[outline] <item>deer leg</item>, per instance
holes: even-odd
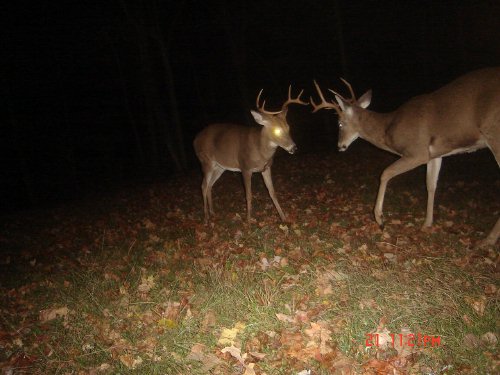
[[[252,197],[251,182],[252,172],[250,171],[242,171],[242,172],[244,183],[246,197],[247,209],[247,221],[249,224],[251,219],[252,203]]]
[[[486,238],[478,243],[477,247],[479,248],[489,246],[494,246],[500,236],[500,217]]]
[[[380,184],[377,196],[376,205],[375,203],[374,213],[376,221],[383,228],[383,208],[384,198],[386,190],[387,184],[392,178],[415,168],[426,162],[418,159],[401,158],[392,164],[384,170],[381,176],[380,180]]]
[[[495,245],[497,241],[500,236],[500,218],[499,218],[487,237],[478,244],[478,247],[482,247],[491,245],[491,246]],[[484,135],[486,136],[488,146],[492,152],[500,168],[500,139],[497,137]]]
[[[432,226],[433,220],[433,212],[435,193],[439,176],[439,174],[442,162],[442,158],[435,158],[430,160],[427,164],[426,182],[428,195],[427,203],[426,218],[423,225],[423,228]]]
[[[496,132],[494,129],[489,133],[483,133],[484,138],[485,137],[488,148],[490,149],[493,154],[498,165],[500,168],[500,138],[492,134],[500,132],[500,128],[500,124],[498,124],[497,127],[498,130]]]
[[[220,177],[223,173],[225,169],[218,167],[212,171],[210,179],[208,183],[209,187],[208,188],[207,194],[209,211],[211,215],[214,215],[214,213],[212,201],[212,188],[215,183]]]
[[[268,190],[270,196],[279,214],[282,221],[286,221],[286,218],[278,202],[273,185],[271,173],[271,169],[267,167],[262,173],[263,178],[266,186]]]
[[[204,169],[204,176],[201,187],[203,199],[204,209],[204,223],[208,223],[209,218],[208,201],[208,197],[209,191],[211,188],[209,182],[211,178],[213,172],[214,171],[207,167],[205,168]]]

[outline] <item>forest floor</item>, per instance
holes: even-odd
[[[162,183],[130,187],[48,209],[19,212],[0,217],[0,366],[4,374],[301,374],[491,374],[499,372],[499,245],[476,250],[473,246],[487,234],[500,214],[500,173],[490,152],[445,158],[436,197],[435,226],[424,232],[420,230],[426,206],[425,171],[423,167],[398,177],[389,183],[384,210],[386,225],[382,231],[374,221],[372,211],[381,171],[396,158],[362,143],[342,153],[284,155],[280,150],[273,167],[274,186],[289,223],[281,223],[260,176],[254,174],[254,222],[247,224],[241,175],[227,171],[213,188],[216,218],[204,226],[200,186],[202,173],[196,170]]]

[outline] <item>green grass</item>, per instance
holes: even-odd
[[[367,366],[376,362],[392,366],[404,359],[397,371],[415,374],[494,373],[498,357],[498,344],[483,337],[498,337],[499,304],[496,249],[473,250],[472,246],[488,229],[485,218],[499,212],[493,186],[484,185],[481,196],[469,196],[477,184],[469,182],[455,186],[451,175],[436,201],[436,227],[426,233],[419,231],[425,203],[419,173],[391,184],[385,207],[387,224],[383,233],[374,222],[371,212],[378,179],[369,171],[382,169],[388,160],[369,157],[370,164],[357,163],[354,170],[347,157],[319,159],[307,154],[284,167],[276,160],[275,183],[283,208],[294,220],[294,224],[281,224],[262,185],[255,176],[254,224],[244,224],[245,208],[239,177],[231,175],[222,178],[213,193],[218,215],[209,226],[202,225],[198,175],[180,177],[170,183],[131,193],[121,192],[100,201],[5,220],[4,240],[11,250],[2,254],[0,342],[0,363],[3,370],[18,374],[76,373],[165,374],[242,374],[245,369],[221,349],[229,344],[218,343],[224,330],[235,329],[233,344],[247,354],[245,364],[254,363],[257,374],[292,374],[309,368],[313,374],[329,374],[348,369],[354,373],[370,373]],[[441,337],[440,347],[415,349],[411,356],[405,357],[393,348],[366,348],[367,334],[382,326],[395,335],[407,331]],[[67,316],[43,321],[39,311],[67,307]],[[319,354],[320,341],[320,328],[327,353]],[[259,360],[250,356],[251,351],[266,354]],[[189,354],[200,344],[204,345],[201,354]],[[26,223],[38,223],[32,233]],[[265,256],[270,266],[262,267]],[[471,198],[475,209],[468,209]],[[312,346],[314,355],[307,352]]]

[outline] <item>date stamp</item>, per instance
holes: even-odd
[[[441,336],[436,336],[421,334],[420,332],[416,334],[410,333],[398,333],[400,334],[390,333],[381,335],[377,333],[366,333],[365,347],[377,347],[387,345],[387,346],[398,347],[437,347],[441,346]]]

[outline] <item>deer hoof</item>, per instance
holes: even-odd
[[[483,249],[491,246],[492,247],[496,244],[494,243],[493,243],[487,238],[477,242],[475,246],[475,249]]]
[[[427,233],[431,232],[431,225],[428,225],[424,223],[421,227],[420,230],[422,232]]]

